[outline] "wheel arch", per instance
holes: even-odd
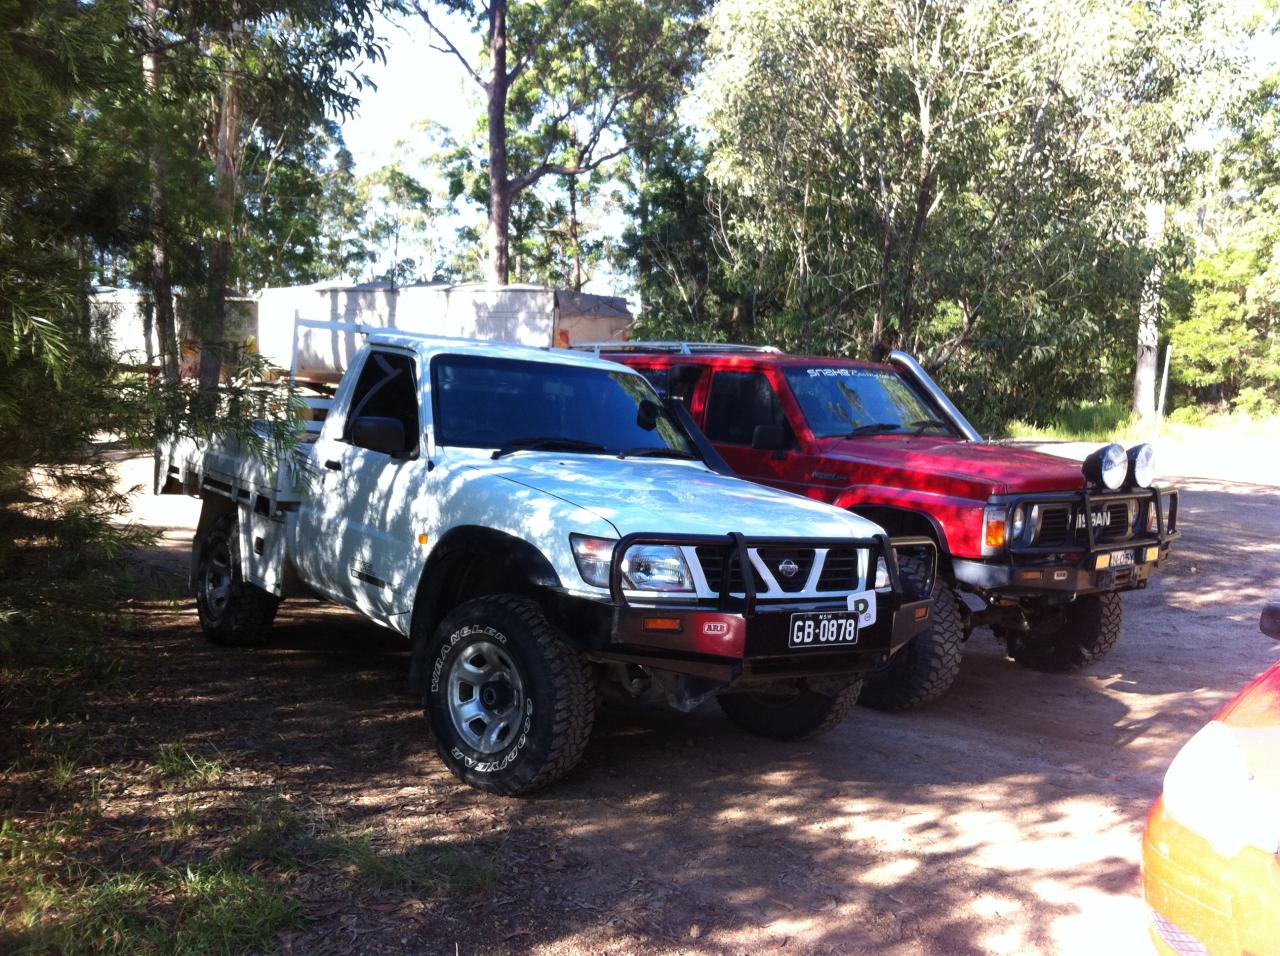
[[[560,587],[560,579],[550,561],[535,545],[513,535],[481,526],[460,526],[450,530],[433,549],[421,573],[416,590],[410,628],[412,652],[410,683],[415,691],[422,690],[424,654],[431,635],[439,623],[453,608],[472,598],[501,593],[523,594],[536,599],[547,589]]]
[[[878,524],[890,535],[921,535],[932,538],[939,547],[939,562],[947,560],[950,554],[945,530],[939,521],[931,515],[911,509],[885,505],[867,505],[856,504],[848,506],[849,510]]]
[[[235,502],[227,498],[215,495],[201,498],[201,510],[192,540],[189,565],[188,586],[193,593],[197,586],[198,565],[205,535],[214,523],[227,514],[235,514],[237,506]]]

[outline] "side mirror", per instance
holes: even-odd
[[[785,448],[785,435],[783,425],[756,425],[752,437],[751,448],[759,450],[779,451]]]
[[[1280,640],[1280,599],[1266,604],[1261,613],[1259,627],[1262,633],[1274,639]]]
[[[389,417],[371,416],[360,416],[354,421],[351,433],[351,442],[359,447],[392,455],[403,453],[406,449],[406,439],[404,425],[399,419]]]
[[[651,431],[656,427],[662,407],[657,403],[649,399],[642,399],[638,406],[636,420],[638,426],[647,431]]]

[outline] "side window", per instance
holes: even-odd
[[[351,442],[351,431],[356,418],[362,416],[388,417],[400,420],[404,427],[408,453],[417,452],[420,439],[420,422],[418,406],[418,392],[415,380],[413,360],[408,356],[394,352],[372,351],[365,362],[353,393],[349,413],[344,424],[343,441]]]
[[[663,400],[670,398],[682,402],[688,407],[691,403],[691,399],[703,372],[702,367],[691,365],[675,365],[655,368],[635,367],[635,370],[645,378]]]
[[[712,441],[749,446],[756,427],[760,425],[782,425],[788,436],[790,432],[777,394],[766,376],[759,372],[717,372],[712,380],[710,393],[707,404],[705,432]]]
[[[646,379],[660,398],[666,399],[668,395],[668,368],[644,368],[638,367],[633,369]]]
[[[669,390],[672,398],[682,402],[688,407],[692,405],[692,398],[704,371],[703,367],[692,365],[675,365],[669,369]]]

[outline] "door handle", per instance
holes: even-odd
[[[324,463],[324,467],[334,471],[342,471],[342,465],[340,461],[336,460],[326,460]]]

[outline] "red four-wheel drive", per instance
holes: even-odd
[[[977,625],[989,626],[1014,660],[1033,669],[1063,672],[1101,660],[1120,636],[1122,613],[1119,592],[1145,587],[1177,536],[1177,490],[1153,487],[1150,447],[1103,446],[1081,465],[1058,457],[984,441],[918,363],[906,353],[893,352],[889,364],[784,354],[770,348],[661,342],[584,345],[640,371],[666,400],[683,403],[728,465],[742,477],[858,511],[895,535],[926,535],[939,542],[940,566],[933,624],[864,684],[863,702],[887,709],[909,708],[938,698],[956,678],[962,644]],[[984,605],[975,611],[957,592],[974,594]]]

